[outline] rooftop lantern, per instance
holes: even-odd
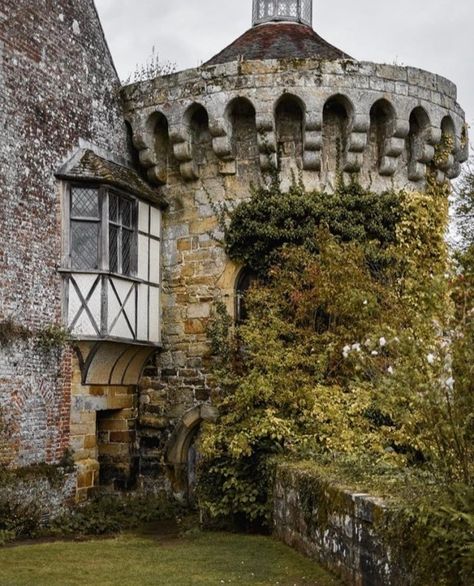
[[[268,22],[290,21],[312,26],[312,0],[253,0],[253,26]]]

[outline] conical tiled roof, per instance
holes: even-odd
[[[310,27],[304,24],[285,22],[272,22],[253,27],[222,51],[209,60],[205,65],[213,65],[225,63],[241,59],[248,60],[287,59],[307,59],[311,58],[325,60],[352,59],[349,55],[329,43],[322,38]]]

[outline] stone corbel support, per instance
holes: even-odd
[[[199,170],[193,156],[193,151],[192,138],[190,130],[186,125],[181,124],[170,127],[170,139],[172,146],[174,156],[179,163],[181,175],[185,181],[193,181],[199,178]]]
[[[428,164],[435,158],[435,147],[441,140],[442,134],[441,129],[430,126],[416,139],[412,156],[412,160],[409,164],[408,171],[408,178],[412,181],[419,181],[425,179]]]
[[[223,118],[214,118],[210,124],[210,131],[212,138],[212,145],[213,151],[220,162],[219,167],[220,173],[224,175],[232,175],[236,173],[236,164],[234,151],[232,141],[231,129],[230,128]]]
[[[273,114],[267,113],[258,113],[257,111],[256,120],[258,145],[260,157],[260,166],[262,171],[268,171],[274,168],[276,169],[278,164],[277,157],[277,142]]]
[[[152,130],[153,126],[150,120],[153,117],[151,116],[146,120],[136,120],[131,123],[133,132],[133,143],[139,152],[139,157],[140,163],[146,170],[149,181],[158,185],[162,185],[166,183],[167,179],[167,170],[166,165],[161,164],[157,155],[155,147],[155,138]]]
[[[467,128],[464,128],[460,136],[456,136],[455,143],[452,154],[452,163],[445,171],[446,177],[451,180],[456,178],[461,174],[461,165],[469,159],[469,140],[467,130]]]
[[[356,115],[355,114],[347,141],[347,146],[345,156],[345,160],[343,163],[343,170],[352,173],[360,171],[363,165],[363,155],[368,143],[368,131],[370,127],[370,115]]]
[[[319,172],[321,169],[322,134],[322,118],[320,114],[312,113],[307,113],[304,140],[303,165],[303,169],[309,171],[314,171]]]
[[[393,136],[388,138],[385,140],[383,153],[380,163],[379,170],[380,175],[385,176],[393,176],[398,168],[398,160],[405,148],[405,140],[409,133],[410,125],[408,120],[397,119],[395,123]]]

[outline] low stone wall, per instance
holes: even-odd
[[[365,494],[350,492],[327,483],[316,474],[289,464],[278,465],[274,493],[274,533],[284,542],[321,563],[341,578],[344,583],[353,586],[406,586],[411,583],[403,568],[393,566],[390,561],[390,554],[381,534],[382,521],[387,510],[382,500]]]

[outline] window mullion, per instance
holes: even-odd
[[[120,212],[118,219],[118,223],[119,221],[117,228],[118,232],[117,236],[118,248],[117,256],[118,262],[117,264],[118,268],[118,273],[123,274],[123,267],[122,248],[123,230],[121,214]]]
[[[105,188],[101,188],[99,192],[99,208],[101,221],[100,222],[100,235],[99,268],[104,271],[109,270],[109,196],[108,192]]]

